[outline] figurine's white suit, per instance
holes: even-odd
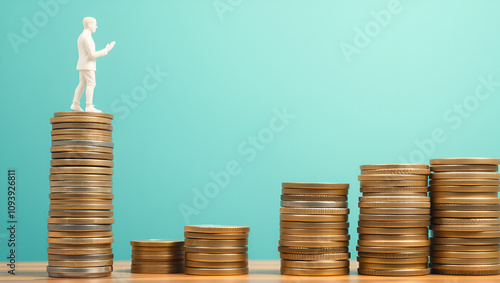
[[[78,111],[84,111],[79,105],[80,99],[86,87],[86,112],[102,112],[94,108],[93,101],[93,95],[96,84],[95,80],[96,62],[96,58],[104,56],[112,49],[115,43],[114,41],[106,46],[107,47],[99,51],[95,51],[95,44],[91,35],[97,28],[96,20],[94,18],[86,17],[83,21],[84,29],[79,37],[77,42],[79,58],[76,69],[80,71],[80,82],[75,91],[73,102],[71,106],[71,110]]]

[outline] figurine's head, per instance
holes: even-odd
[[[83,20],[83,24],[84,28],[89,30],[91,33],[95,33],[95,32],[97,28],[97,23],[95,18],[89,17],[85,17]]]

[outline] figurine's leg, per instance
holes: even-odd
[[[86,112],[103,112],[99,110],[95,108],[94,109],[93,100],[94,90],[96,85],[95,80],[95,71],[85,71],[85,78],[87,83],[86,94]]]
[[[85,77],[82,72],[81,70],[80,72],[79,83],[75,91],[73,102],[70,108],[71,110],[76,111],[83,111],[83,109],[79,106],[80,102],[79,102],[84,91],[86,86],[86,82]]]

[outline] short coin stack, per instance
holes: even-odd
[[[348,251],[349,241],[348,229],[349,225],[347,221],[349,212],[347,205],[347,197],[349,184],[331,183],[282,183],[282,190],[280,216],[280,235],[279,248],[281,263],[281,274],[290,275],[325,276],[332,275],[349,275],[349,261],[350,255]]]
[[[132,250],[131,273],[156,274],[179,273],[184,270],[184,253],[183,249],[184,241],[154,239],[147,240],[143,240],[131,241]]]
[[[237,275],[248,274],[248,234],[251,227],[241,226],[209,225],[191,225],[185,227],[185,244],[184,248],[185,254],[185,268],[184,273],[192,275]]]
[[[48,223],[48,257],[49,261],[47,271],[50,277],[101,277],[108,276],[112,273],[113,257],[111,245],[114,240],[111,225],[114,221],[113,217],[112,191],[113,157],[112,128],[111,123],[113,115],[105,113],[69,112],[58,112],[51,119],[52,129],[52,157],[50,173],[50,207]]]
[[[357,249],[359,266],[358,273],[366,275],[395,276],[412,276],[429,274],[428,261],[430,241],[428,237],[428,227],[430,223],[430,200],[428,196],[428,181],[429,169],[428,165],[416,164],[381,164],[377,165],[361,165],[361,174],[359,178],[363,195],[359,200],[360,213],[358,229],[359,237]]]
[[[433,235],[431,249],[431,267],[433,273],[456,275],[493,275],[500,274],[499,248],[500,238],[500,214],[498,193],[500,183],[498,169],[500,159],[486,158],[448,158],[444,159],[434,159],[430,161],[432,170],[430,186],[432,209],[432,227]]]

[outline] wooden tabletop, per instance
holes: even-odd
[[[440,282],[459,283],[465,282],[492,283],[500,283],[500,275],[492,276],[459,276],[433,275],[409,277],[389,277],[357,275],[357,262],[351,261],[351,275],[347,276],[334,276],[314,277],[292,276],[280,275],[279,270],[280,262],[276,260],[271,261],[255,260],[249,262],[250,275],[228,276],[196,276],[181,274],[136,274],[130,273],[130,261],[116,261],[114,265],[114,271],[111,277],[92,279],[77,279],[49,278],[45,271],[47,264],[46,262],[19,262],[17,268],[17,275],[13,276],[6,273],[3,267],[0,277],[0,281],[9,282],[22,282],[35,280],[39,282],[53,281],[70,282],[147,282],[155,281],[170,282],[238,282],[244,282],[248,283],[255,282],[324,282],[346,283],[367,282],[402,282],[406,283],[421,282]]]

